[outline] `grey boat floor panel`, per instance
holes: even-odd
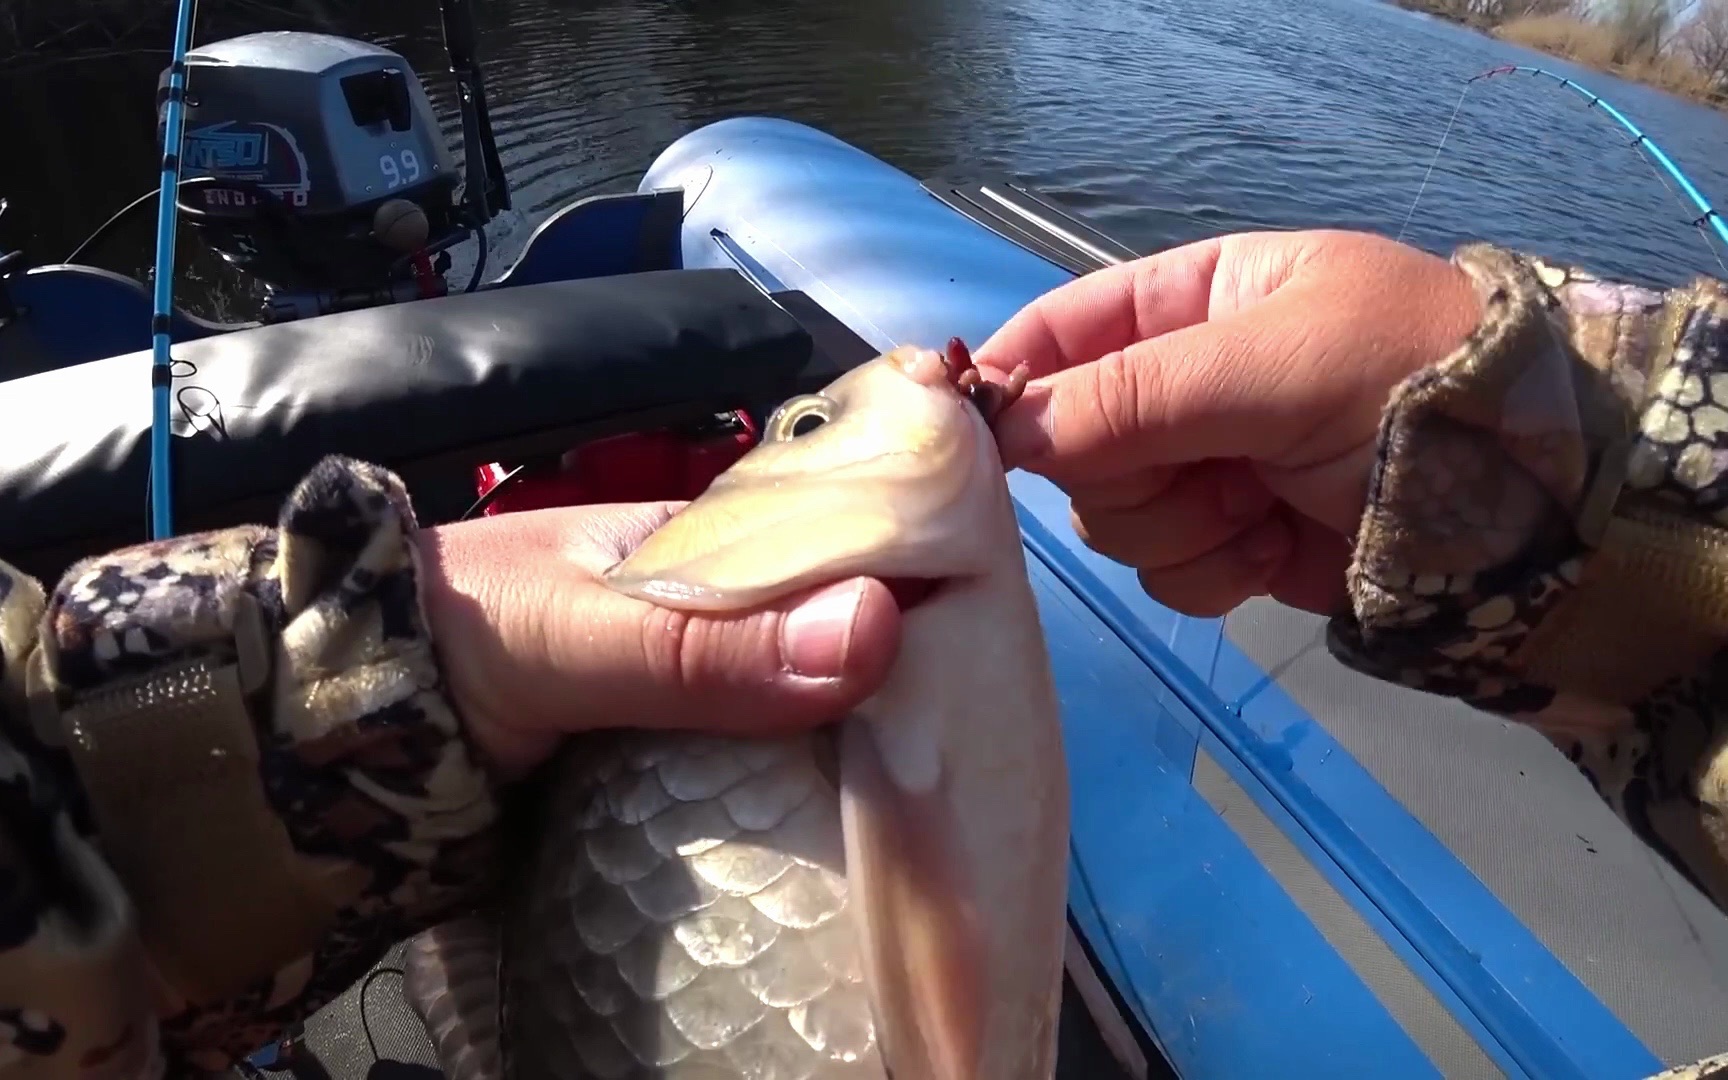
[[[1322,619],[1261,599],[1238,608],[1224,623],[1227,638],[1264,670],[1278,671],[1280,686],[1474,873],[1538,939],[1659,1057],[1671,1064],[1685,1064],[1728,1047],[1728,918],[1637,838],[1610,810],[1573,766],[1542,735],[1452,701],[1377,682],[1346,669],[1325,650]]]

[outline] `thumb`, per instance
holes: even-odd
[[[500,559],[494,529],[440,529],[425,558],[427,610],[452,696],[471,738],[504,775],[519,775],[545,759],[566,734],[605,728],[682,729],[753,735],[804,729],[838,718],[873,693],[886,678],[899,648],[900,613],[887,587],[869,578],[841,582],[750,612],[733,615],[682,613],[624,596],[600,584],[583,554],[550,550],[535,558],[535,524],[524,520],[509,537],[513,557]]]
[[[584,585],[581,598],[548,627],[548,642],[564,638],[563,660],[548,671],[559,702],[568,703],[574,691],[585,699],[580,709],[548,702],[547,721],[560,730],[618,727],[685,729],[751,735],[805,728],[835,719],[867,697],[887,675],[899,647],[899,611],[887,587],[872,579],[853,579],[783,600],[767,608],[737,615],[684,613],[623,596],[599,584]]]

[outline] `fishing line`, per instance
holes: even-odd
[[[1641,145],[1635,144],[1641,157],[1651,169],[1652,172],[1684,212],[1686,205],[1681,193],[1668,179],[1644,151]],[[1704,228],[1704,218],[1692,220],[1691,224],[1698,232],[1703,242],[1715,258],[1725,277],[1728,278],[1728,265]]]
[[[1475,79],[1467,81],[1460,93],[1450,118],[1413,201],[1396,238],[1400,242],[1402,242],[1415,212],[1430,182],[1432,175],[1452,131],[1470,88]]]
[[[150,525],[153,540],[172,536],[171,443],[170,421],[172,377],[171,340],[177,211],[176,196],[181,178],[187,61],[197,0],[177,0],[176,26],[165,94],[160,186],[158,193],[153,314],[151,383],[153,400],[149,476]]]
[[[1634,136],[1631,146],[1686,213],[1688,200],[1700,213],[1688,223],[1694,226],[1720,267],[1728,276],[1728,264],[1704,227],[1708,222],[1724,245],[1728,247],[1728,224],[1692,181],[1652,139],[1620,111],[1599,95],[1571,79],[1538,67],[1522,65],[1501,65],[1465,79],[1458,101],[1398,236],[1401,241],[1427,188],[1435,167],[1450,135],[1464,101],[1476,83],[1495,77],[1521,72],[1554,80],[1589,100],[1591,109],[1599,108]]]

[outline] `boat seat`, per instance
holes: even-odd
[[[466,484],[478,463],[557,452],[594,437],[699,419],[729,408],[766,405],[822,386],[872,351],[799,293],[769,298],[733,270],[671,270],[489,290],[239,331],[174,346],[172,455],[176,530],[182,532],[274,518],[278,500],[320,457],[337,452],[392,467],[410,483],[429,472]],[[0,558],[49,580],[78,557],[146,539],[151,404],[149,351],[141,351],[0,383]]]
[[[58,264],[38,267],[0,282],[0,380],[23,378],[45,371],[149,347],[153,312],[152,292],[140,281],[111,271],[87,266]],[[171,311],[173,341],[194,341],[221,332],[244,328],[252,324],[224,324],[200,318],[177,306]]]

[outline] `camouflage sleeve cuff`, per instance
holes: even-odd
[[[423,607],[413,514],[399,480],[382,469],[335,457],[320,463],[288,497],[276,529],[240,528],[144,545],[74,565],[49,600],[30,682],[33,719],[78,779],[92,829],[137,912],[138,932],[163,985],[163,1048],[201,1067],[218,1068],[252,1051],[350,985],[386,948],[472,900],[490,879],[495,796],[444,692]]]
[[[1630,824],[1724,904],[1728,904],[1728,771],[1719,710],[1728,627],[1728,289],[1710,280],[1667,293],[1619,283],[1484,245],[1461,248],[1453,261],[1476,282],[1485,318],[1460,350],[1397,386],[1386,412],[1349,580],[1351,611],[1332,622],[1331,648],[1345,662],[1379,677],[1455,697],[1537,726],[1576,762]]]

